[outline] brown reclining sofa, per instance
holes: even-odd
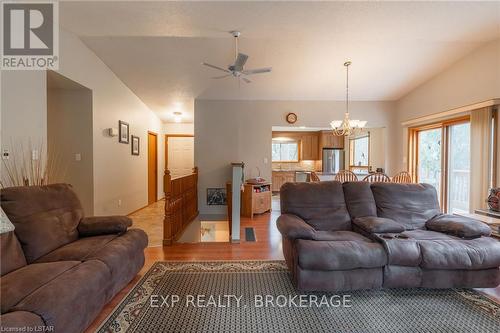
[[[84,217],[81,204],[69,184],[56,184],[47,186],[17,187],[1,189],[1,207],[15,227],[14,231],[1,234],[1,297],[1,331],[12,331],[25,327],[39,332],[43,326],[45,331],[66,333],[81,332],[92,322],[106,304],[135,277],[144,264],[144,249],[147,245],[147,236],[141,229],[127,229],[133,221],[123,216],[95,217]]]
[[[479,221],[458,216],[441,214],[436,191],[430,184],[409,184],[350,182],[342,184],[333,181],[312,183],[286,183],[281,188],[281,215],[278,219],[277,226],[282,235],[284,255],[295,285],[301,291],[330,291],[381,288],[412,288],[497,287],[500,283],[500,241],[490,237],[491,230],[487,225]]]

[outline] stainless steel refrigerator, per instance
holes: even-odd
[[[327,148],[323,148],[322,155],[322,173],[337,173],[341,170],[345,169],[344,160],[344,149]]]

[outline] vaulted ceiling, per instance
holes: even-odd
[[[60,22],[63,27],[79,36],[114,72],[128,87],[165,121],[171,121],[173,111],[184,111],[186,121],[192,120],[194,99],[295,100],[341,100],[345,98],[345,74],[343,63],[347,58],[353,61],[350,71],[350,92],[353,100],[396,100],[483,44],[500,37],[500,2],[228,2],[115,2],[82,2],[60,2]],[[248,68],[273,66],[272,73],[252,77],[253,83],[239,85],[236,79],[212,80],[220,73],[200,65],[204,61],[225,67],[233,62],[233,40],[229,34],[231,30],[241,30],[240,51],[249,55]]]

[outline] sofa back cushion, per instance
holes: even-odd
[[[352,220],[359,217],[365,217],[369,216],[376,217],[377,215],[377,209],[373,194],[370,187],[370,183],[361,181],[362,182],[347,182],[343,184],[343,188],[346,205]]]
[[[385,218],[389,218],[402,225],[406,230],[423,229],[427,221],[440,213],[440,209],[436,190],[432,185],[426,184],[407,184],[385,183],[372,183],[371,187],[377,208],[377,216]]]
[[[74,241],[78,238],[77,226],[83,215],[82,207],[76,195],[68,184],[55,184],[44,186],[14,187],[2,189],[0,193],[1,206],[15,227],[15,233],[20,242],[24,252],[27,262],[31,263],[40,257],[61,246]]]
[[[20,268],[27,265],[25,257],[20,244],[13,230],[8,232],[2,233],[0,235],[0,276],[2,276],[10,272]]]
[[[341,183],[336,181],[329,181],[325,182],[293,183],[287,183],[282,186],[280,194],[281,204],[281,214],[293,214],[298,216],[314,228],[321,231],[351,230],[351,220],[346,207]]]

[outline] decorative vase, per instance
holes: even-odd
[[[490,191],[490,193],[488,199],[488,207],[489,205],[490,210],[496,211],[500,211],[500,188],[492,188]]]

